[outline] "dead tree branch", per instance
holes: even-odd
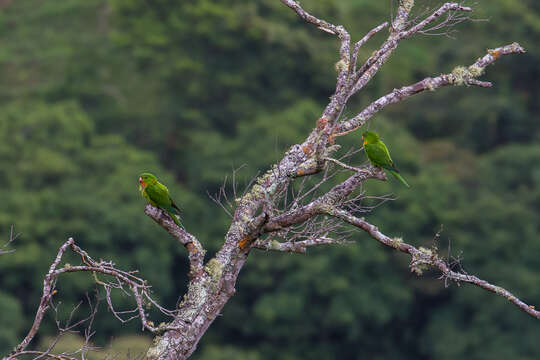
[[[354,117],[340,123],[338,137],[342,134],[346,134],[362,126],[366,121],[388,105],[393,104],[425,91],[433,91],[441,87],[451,85],[471,85],[483,87],[491,87],[492,83],[479,81],[475,79],[483,74],[487,66],[495,62],[500,56],[514,54],[525,53],[525,51],[517,42],[494,49],[489,50],[487,54],[468,67],[458,66],[450,74],[443,74],[435,78],[428,77],[414,84],[397,89],[388,94],[383,96],[367,106],[364,110]]]
[[[373,36],[380,31],[388,26],[388,22],[384,22],[386,23],[381,24],[370,31],[359,41],[355,44],[351,63],[353,66],[352,72],[355,73],[356,71],[356,66],[358,59],[358,54],[361,47]]]
[[[398,9],[396,18],[392,25],[392,30],[388,38],[376,53],[373,54],[353,76],[352,88],[349,93],[349,97],[364,87],[379,70],[382,66],[392,54],[397,47],[400,41],[413,35],[426,27],[433,22],[443,14],[449,11],[460,11],[469,12],[473,9],[464,7],[456,3],[446,3],[431,15],[416,25],[407,30],[406,29],[409,22],[408,18],[414,4],[414,0],[401,0]]]
[[[39,330],[44,316],[48,309],[52,308],[56,311],[52,298],[57,292],[56,287],[57,279],[61,274],[76,272],[92,272],[97,284],[103,286],[106,292],[106,298],[109,309],[118,320],[126,322],[140,316],[143,328],[155,333],[175,329],[170,326],[163,326],[155,327],[153,323],[147,319],[145,312],[145,306],[150,303],[167,315],[174,316],[177,312],[167,310],[158,305],[150,295],[151,288],[144,279],[136,276],[134,271],[128,272],[116,268],[114,263],[102,260],[98,261],[93,260],[86,252],[76,245],[73,238],[69,238],[60,248],[44,279],[42,296],[32,326],[24,339],[7,358],[11,359],[29,353],[26,349]],[[136,302],[136,309],[127,311],[117,311],[113,306],[110,295],[112,289],[118,289],[129,295],[133,295]],[[63,267],[58,267],[67,249],[70,249],[81,257],[82,265],[71,265],[66,263]],[[107,275],[112,277],[114,281],[103,282],[97,278],[96,273]],[[61,333],[71,330],[74,326],[78,326],[81,322],[61,328],[57,322]],[[137,312],[139,316],[132,316],[126,319],[123,314]],[[56,355],[64,359],[64,355]],[[123,288],[129,286],[129,291]],[[52,354],[46,355],[53,358]],[[93,311],[91,318],[95,315]]]
[[[195,278],[201,275],[203,268],[204,256],[206,252],[198,240],[194,236],[183,229],[177,226],[174,222],[165,212],[158,208],[148,204],[145,208],[145,213],[166,230],[185,247],[188,252],[188,256],[190,264],[190,269],[189,274],[190,278]]]
[[[440,257],[435,251],[421,247],[417,248],[412,245],[406,243],[400,238],[391,238],[380,232],[378,228],[361,218],[356,217],[346,211],[334,208],[327,212],[328,215],[334,216],[352,225],[365,231],[374,239],[386,246],[411,255],[410,270],[420,275],[425,268],[432,267],[438,269],[441,273],[440,279],[469,283],[504,297],[523,311],[535,318],[540,320],[540,311],[536,310],[534,306],[526,304],[517,297],[507,290],[499,286],[494,285],[473,275],[453,271],[447,261]]]
[[[324,195],[297,209],[293,209],[276,217],[269,219],[262,229],[265,232],[272,232],[304,222],[312,218],[316,215],[325,213],[325,209],[332,206],[343,203],[347,198],[360,184],[368,179],[373,178],[381,180],[386,180],[385,174],[378,168],[371,166],[361,169],[357,169],[356,173],[343,182],[335,186]]]

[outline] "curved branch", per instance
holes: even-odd
[[[320,29],[331,34],[338,36],[341,42],[339,53],[341,58],[336,64],[336,69],[338,73],[335,93],[331,98],[331,100],[323,112],[322,118],[329,122],[332,127],[341,113],[346,102],[345,98],[349,89],[349,80],[352,69],[351,63],[350,42],[350,36],[345,27],[338,25],[333,25],[310,14],[306,11],[294,0],[279,0],[283,3],[295,11],[299,17],[306,21],[315,25]],[[316,150],[320,151],[320,147]]]
[[[379,49],[379,50],[369,57],[359,70],[354,73],[350,85],[350,89],[348,93],[347,100],[355,93],[365,86],[392,54],[401,39],[398,35],[398,32],[402,31],[406,26],[408,18],[414,4],[414,0],[402,0],[399,5],[396,17],[392,25],[392,30],[388,38]]]
[[[318,18],[310,14],[301,7],[296,1],[292,0],[279,0],[284,4],[295,11],[298,15],[301,18],[307,22],[311,23],[315,25],[320,29],[328,33],[335,35],[340,35],[344,31],[343,27],[334,25]]]
[[[41,324],[44,315],[49,306],[49,302],[53,294],[53,283],[54,278],[53,274],[61,259],[66,250],[74,243],[73,238],[69,238],[60,248],[55,259],[51,265],[47,274],[44,279],[43,294],[40,303],[39,308],[37,312],[32,326],[28,333],[21,343],[17,345],[11,355],[17,353],[24,351],[36,334]]]
[[[189,278],[199,277],[202,274],[204,261],[204,257],[206,252],[199,241],[194,236],[178,226],[170,217],[167,213],[158,208],[148,204],[145,207],[145,213],[166,230],[185,247],[188,252],[188,256],[190,264]]]
[[[350,58],[350,35],[343,26],[339,25],[333,25],[310,14],[301,7],[296,1],[292,0],[281,0],[282,4],[283,3],[292,9],[297,13],[299,17],[306,21],[315,25],[320,29],[328,33],[338,36],[341,41],[340,54],[340,59],[348,65]],[[347,69],[342,69],[343,74],[348,73]],[[338,76],[338,80],[342,78],[342,76]],[[341,81],[345,81],[344,77]]]

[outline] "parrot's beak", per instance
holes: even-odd
[[[143,188],[144,186],[145,188],[145,183],[143,182],[142,177],[139,177],[138,182],[139,180],[140,186],[139,184],[139,189]]]

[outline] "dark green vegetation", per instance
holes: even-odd
[[[215,191],[232,168],[248,164],[239,174],[240,184],[269,167],[291,144],[302,139],[314,125],[335,84],[334,64],[337,60],[337,41],[304,22],[277,0],[246,1],[234,0],[79,0],[45,1],[0,1],[0,64],[2,72],[0,91],[0,233],[6,240],[12,223],[22,235],[15,244],[16,253],[0,256],[0,354],[6,353],[28,330],[40,296],[42,279],[60,244],[71,236],[95,258],[110,259],[125,269],[138,269],[152,285],[161,302],[171,308],[185,289],[186,251],[142,213],[144,202],[137,190],[137,176],[143,169],[153,172],[166,184],[183,210],[183,224],[214,252],[221,244],[229,218],[205,196]],[[453,254],[462,254],[465,269],[509,289],[530,303],[540,304],[540,171],[539,70],[540,5],[538,1],[481,0],[474,15],[491,21],[460,24],[456,41],[442,37],[418,36],[404,42],[366,90],[356,97],[345,115],[351,115],[377,97],[400,86],[468,64],[491,48],[517,41],[529,51],[526,55],[503,57],[484,76],[495,84],[493,89],[447,87],[391,107],[370,122],[370,128],[382,134],[411,189],[406,189],[398,182],[368,182],[369,194],[397,193],[397,201],[380,206],[368,217],[385,232],[417,245],[432,247],[434,234],[445,225],[437,244],[444,254],[450,240]],[[307,256],[254,252],[240,276],[236,294],[203,339],[194,358],[253,360],[280,359],[539,359],[538,334],[540,324],[502,299],[470,286],[445,288],[435,273],[426,272],[420,279],[408,271],[406,257],[383,248],[364,234],[356,234],[357,245],[312,249]],[[306,0],[301,3],[312,12],[335,23],[346,24],[355,40],[390,16],[388,2],[372,0]],[[62,278],[58,285],[61,317],[95,287],[90,275],[75,275]],[[106,346],[111,338],[139,332],[139,322],[122,325],[103,306],[94,324],[96,344]],[[369,56],[384,35],[379,33],[360,52],[361,61]],[[339,139],[344,149],[360,143],[360,132]],[[56,331],[51,316],[35,343]],[[416,12],[440,4],[435,1],[418,2]],[[131,302],[118,293],[114,299],[121,309]]]

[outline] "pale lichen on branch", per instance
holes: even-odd
[[[457,67],[450,73],[431,78],[426,78],[414,84],[397,89],[395,89],[390,93],[383,96],[373,102],[357,115],[351,119],[347,119],[341,122],[336,136],[344,135],[349,133],[360,127],[370,118],[387,106],[401,101],[419,93],[426,91],[433,91],[441,87],[451,85],[471,85],[483,87],[490,87],[492,83],[479,81],[476,78],[484,74],[485,68],[502,55],[517,54],[526,52],[517,42],[488,51],[484,57],[480,58],[474,63],[467,67],[461,66]]]

